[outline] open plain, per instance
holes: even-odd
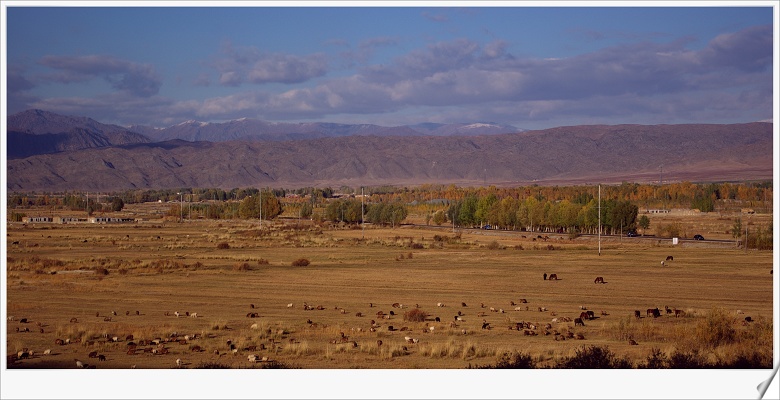
[[[686,232],[724,241],[683,240],[678,244],[656,237],[603,237],[600,248],[596,237],[524,232],[469,230],[408,225],[392,228],[345,226],[296,221],[183,220],[155,216],[154,204],[128,205],[123,214],[139,217],[135,223],[95,224],[7,223],[7,368],[77,368],[75,360],[99,368],[190,368],[203,367],[256,368],[262,367],[452,369],[494,364],[504,353],[528,353],[539,366],[550,366],[587,345],[604,346],[638,366],[656,349],[666,353],[695,351],[712,361],[727,360],[750,350],[772,355],[773,251],[744,250],[726,241],[733,218],[713,213],[679,217]],[[712,344],[707,331],[714,314],[726,319],[739,340]],[[768,225],[772,215],[755,214],[750,223]],[[416,308],[427,314],[421,322],[409,320]],[[595,317],[577,324],[573,321],[589,310]],[[558,280],[543,280],[544,274],[557,274]],[[659,308],[658,318],[648,311]]]

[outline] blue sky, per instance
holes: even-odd
[[[615,3],[621,7],[525,7],[508,1],[504,7],[424,7],[432,3],[404,2],[395,7],[263,7],[253,3],[237,7],[139,7],[94,7],[103,3],[86,2],[90,7],[44,7],[13,0],[5,2],[7,53],[2,62],[7,74],[7,114],[32,108],[88,117],[107,123],[169,126],[186,120],[219,121],[246,117],[275,121],[317,121],[376,124],[390,126],[428,122],[498,122],[529,129],[582,124],[738,123],[772,119],[773,104],[773,2],[751,3],[759,6],[715,7],[693,2],[694,7],[632,7],[630,3]]]

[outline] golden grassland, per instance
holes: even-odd
[[[773,252],[744,250],[728,242],[684,241],[674,247],[669,239],[604,237],[599,256],[596,238],[551,234],[546,241],[531,233],[464,230],[454,234],[450,228],[404,226],[395,228],[318,226],[308,222],[228,221],[198,220],[180,222],[157,217],[143,205],[131,205],[126,213],[149,213],[143,221],[127,224],[80,224],[62,225],[7,223],[7,359],[9,368],[75,368],[74,358],[101,368],[174,368],[178,358],[186,368],[215,364],[236,368],[251,368],[263,364],[248,361],[249,354],[301,368],[456,368],[492,364],[505,353],[519,352],[531,355],[538,366],[550,366],[587,345],[604,346],[638,365],[659,348],[663,353],[697,351],[710,360],[726,360],[752,350],[772,355]],[[714,214],[651,217],[652,223],[674,221],[710,239],[729,239],[733,217]],[[577,318],[584,309],[595,311],[595,318],[578,327],[572,322],[552,322],[554,318]],[[736,336],[726,340],[713,336],[712,320],[729,325]],[[423,322],[404,321],[404,313],[418,307],[430,316]],[[525,321],[537,326],[534,337],[508,328]],[[554,340],[553,331],[583,335],[584,339]],[[751,223],[769,223],[771,215],[752,215]],[[646,309],[660,307],[660,318],[646,317]],[[681,318],[665,312],[666,307],[684,310]],[[143,353],[143,349],[167,349],[167,354]],[[29,358],[15,360],[22,350],[34,351]],[[557,273],[559,281],[543,280],[543,274]],[[105,356],[105,361],[87,357],[92,351]],[[126,352],[131,341],[137,345],[136,355]],[[305,266],[292,266],[299,258],[311,262]],[[148,342],[157,338],[164,340],[162,347]],[[596,276],[604,277],[606,284],[594,284]],[[57,338],[71,343],[57,346]]]

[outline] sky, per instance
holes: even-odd
[[[213,122],[244,118],[283,122],[365,123],[392,126],[421,123],[495,122],[529,130],[583,124],[624,124],[733,123],[773,120],[773,41],[778,39],[773,19],[777,2],[733,3],[741,6],[716,7],[705,2],[686,3],[685,8],[659,2],[612,2],[596,7],[547,2],[553,7],[528,7],[519,2],[457,3],[444,7],[433,3],[401,2],[379,7],[356,1],[323,8],[309,5],[268,7],[263,3],[208,3],[204,6],[149,7],[149,2],[110,7],[109,2],[63,3],[65,7],[51,7],[52,2],[4,1],[4,30],[7,115],[35,108],[66,115],[86,116],[104,123],[164,127],[190,120]]]

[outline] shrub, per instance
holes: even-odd
[[[308,266],[310,263],[309,259],[301,258],[292,262],[292,266]]]
[[[193,368],[198,369],[231,369],[231,367],[227,365],[218,363],[216,362],[202,362]]]
[[[575,356],[561,359],[557,363],[555,368],[572,369],[590,369],[594,368],[605,369],[629,369],[633,367],[632,363],[626,358],[619,358],[605,346],[603,347],[593,345],[588,347],[583,346],[575,351]]]
[[[238,271],[247,271],[251,270],[249,263],[246,262],[242,263],[238,262],[240,263],[236,263],[233,267],[233,270]]]
[[[494,367],[494,368],[499,369],[526,369],[535,368],[536,365],[532,358],[529,354],[513,352],[514,353],[504,353]]]
[[[502,247],[498,242],[494,240],[487,244],[489,245],[485,246],[490,250],[496,250],[503,249],[503,245]]]
[[[222,242],[217,244],[217,249],[229,249],[230,247],[230,245],[226,242]]]
[[[725,344],[731,343],[735,340],[736,334],[734,327],[734,319],[724,308],[715,308],[708,313],[703,320],[699,321],[696,326],[695,333],[699,343],[705,346],[712,348]]]
[[[427,317],[428,317],[428,313],[417,308],[415,308],[404,313],[403,319],[406,321],[415,322],[424,322]]]
[[[645,364],[641,364],[638,366],[639,368],[654,369],[658,369],[669,368],[669,359],[659,348],[653,347],[651,353],[647,358]]]
[[[669,368],[678,369],[695,369],[708,368],[709,366],[705,359],[695,350],[688,353],[684,353],[676,350],[669,358]]]

